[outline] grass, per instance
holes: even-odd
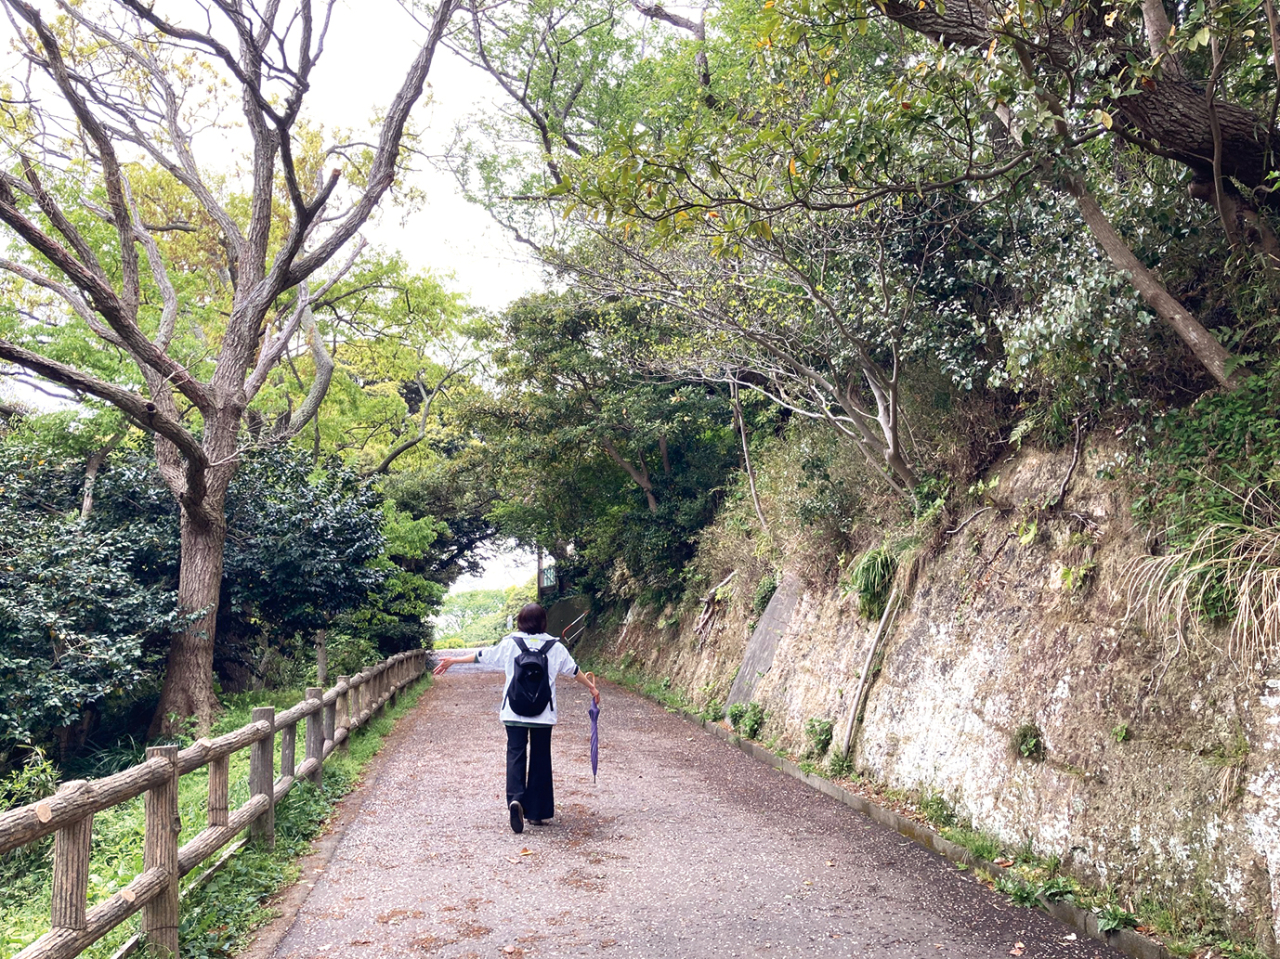
[[[585,658],[579,661],[580,668],[592,672],[618,685],[622,686],[660,703],[669,709],[684,712],[693,710],[683,690],[674,686],[670,677],[655,678],[648,676],[633,664],[632,659],[628,656],[620,663],[616,664]]]
[[[859,613],[868,619],[877,620],[883,615],[893,580],[897,570],[897,555],[886,544],[867,551],[857,558],[847,571],[842,581],[843,595],[857,595]]]
[[[1209,519],[1188,542],[1179,543],[1162,555],[1142,557],[1130,564],[1125,580],[1130,608],[1143,611],[1147,631],[1167,638],[1176,653],[1210,639],[1212,633],[1196,628],[1202,621],[1230,623],[1226,646],[1215,651],[1253,673],[1280,656],[1280,506],[1260,488],[1246,495],[1235,493],[1232,508],[1219,508],[1205,513]]]
[[[203,886],[188,893],[183,900],[180,932],[183,959],[233,956],[248,933],[270,916],[266,899],[299,876],[295,860],[305,853],[338,800],[358,785],[361,770],[378,751],[397,719],[412,707],[430,682],[415,684],[402,693],[396,706],[352,735],[349,753],[335,752],[325,764],[323,789],[303,781],[276,808],[276,844],[273,850],[251,843]],[[51,838],[18,858],[13,854],[0,860],[0,957],[15,954],[48,931],[52,872]],[[143,798],[139,798],[95,815],[90,873],[89,904],[94,905],[123,888],[142,870]],[[190,840],[206,823],[208,770],[198,770],[180,778],[179,808],[182,821],[181,844]],[[215,734],[230,731],[247,723],[253,706],[274,704],[278,710],[292,706],[303,697],[297,692],[272,692],[230,697],[227,710],[214,729]],[[83,953],[87,958],[108,957],[138,930],[136,915]],[[230,802],[232,808],[248,800],[248,749],[232,756]]]

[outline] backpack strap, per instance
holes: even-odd
[[[549,653],[551,647],[559,641],[553,637],[547,640],[544,640],[538,652],[545,654]]]
[[[522,653],[526,653],[531,652],[521,637],[513,635],[513,639],[518,646]]]

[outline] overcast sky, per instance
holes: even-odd
[[[392,210],[368,234],[373,241],[403,253],[413,265],[456,276],[452,287],[466,294],[473,304],[498,310],[522,294],[540,287],[540,272],[523,249],[519,249],[482,209],[463,199],[452,177],[419,160],[411,181],[427,191],[428,205],[402,226]],[[375,110],[390,103],[426,32],[392,0],[339,0],[324,54],[307,101],[315,106],[311,114],[327,124],[364,129]],[[430,104],[415,111],[414,121],[425,130],[425,151],[436,154],[451,140],[455,125],[499,91],[487,76],[440,47],[429,76]]]

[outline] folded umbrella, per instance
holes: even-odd
[[[590,745],[590,756],[593,775],[593,784],[597,780],[599,736],[598,731],[599,704],[593,700],[589,706],[588,712],[591,722]],[[588,673],[589,678],[595,679],[592,674]]]

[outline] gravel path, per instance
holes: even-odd
[[[447,959],[577,957],[684,959],[760,956],[992,959],[1008,957],[1110,957],[1119,955],[1037,912],[1009,905],[937,856],[632,694],[606,684],[602,690],[600,779],[593,785],[588,758],[587,692],[574,683],[559,683],[560,725],[552,738],[558,814],[551,824],[512,834],[504,806],[504,733],[495,713],[503,676],[463,665],[450,670],[403,721],[389,752],[334,839],[328,866],[297,894],[259,954],[280,959],[418,957]]]

